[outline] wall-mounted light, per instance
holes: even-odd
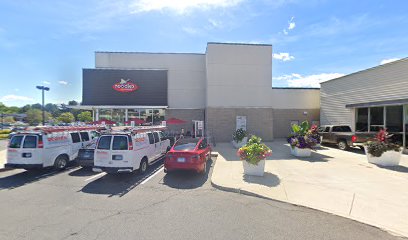
[[[308,113],[309,112],[305,111],[304,110],[303,115],[307,115]]]

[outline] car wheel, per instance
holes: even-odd
[[[343,140],[340,140],[338,143],[338,148],[341,150],[347,150],[348,148],[347,142]]]
[[[147,171],[148,165],[147,159],[145,158],[143,158],[140,164],[139,170],[141,174],[143,174]]]
[[[65,169],[68,163],[68,161],[66,157],[64,156],[58,156],[54,163],[54,168],[58,170],[62,170]]]

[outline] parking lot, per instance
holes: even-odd
[[[21,170],[13,170],[0,173],[0,211],[2,216],[0,220],[0,239],[180,239],[335,239],[375,239],[398,239],[385,232],[369,226],[321,212],[278,202],[219,191],[211,187],[210,178],[214,161],[210,162],[206,176],[190,172],[178,172],[165,175],[162,169],[162,160],[151,166],[146,176],[141,176],[136,173],[115,175],[108,175],[73,166],[61,172],[50,170],[27,171]]]

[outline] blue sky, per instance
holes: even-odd
[[[408,57],[408,1],[404,0],[363,0],[359,1],[309,0],[204,0],[127,0],[47,1],[43,0],[29,1],[1,0],[0,5],[0,101],[9,106],[20,106],[42,101],[40,93],[34,86],[41,84],[52,88],[46,96],[46,102],[61,103],[71,100],[81,101],[82,68],[94,68],[94,51],[205,52],[206,42],[236,42],[273,44],[273,87],[315,87],[322,81],[378,65],[385,61]]]

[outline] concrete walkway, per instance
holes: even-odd
[[[6,161],[6,151],[8,150],[0,150],[0,169],[3,169],[4,167],[4,165]]]
[[[221,143],[212,151],[219,152],[212,175],[212,184],[221,189],[255,195],[304,206],[328,212],[379,227],[396,234],[408,237],[408,156],[404,155],[400,166],[392,168],[382,168],[368,163],[363,151],[357,149],[350,152],[338,150],[334,148],[322,147],[318,152],[313,152],[310,158],[297,158],[291,155],[289,147],[283,138],[267,144],[274,152],[266,161],[264,177],[244,176],[242,163],[236,155],[236,151],[230,143]]]

